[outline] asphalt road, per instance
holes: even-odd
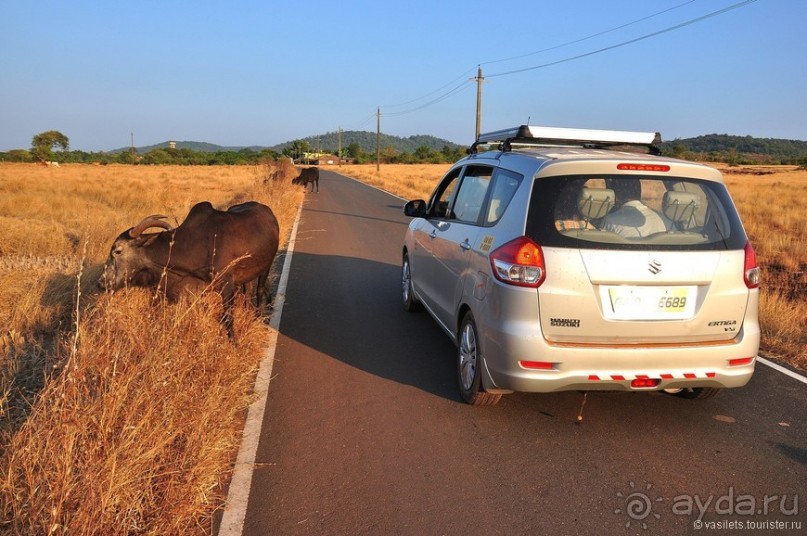
[[[407,220],[401,213],[402,200],[331,172],[322,172],[319,193],[308,193],[301,214],[243,532],[247,535],[324,534],[556,534],[678,534],[739,533],[804,534],[807,529],[807,385],[760,364],[749,385],[704,401],[687,401],[663,394],[589,393],[582,424],[575,423],[583,398],[580,393],[508,395],[494,408],[471,408],[460,401],[454,378],[454,346],[426,313],[404,313],[399,302],[400,247]]]

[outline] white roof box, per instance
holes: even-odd
[[[563,128],[525,125],[486,133],[480,135],[476,143],[472,147],[472,151],[480,144],[487,144],[500,143],[504,144],[503,150],[509,150],[510,144],[531,145],[552,145],[585,146],[605,148],[613,146],[630,145],[642,146],[648,148],[653,152],[657,151],[656,144],[660,143],[661,137],[659,133],[653,132],[645,132]]]

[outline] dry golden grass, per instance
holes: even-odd
[[[724,174],[728,186],[756,252],[763,272],[760,311],[763,352],[777,357],[795,366],[807,371],[807,206],[802,202],[807,195],[807,171],[791,166],[754,166],[734,167],[716,165]],[[342,166],[335,170],[407,199],[427,199],[437,182],[448,171],[449,165],[382,165],[378,174],[375,164]]]
[[[220,325],[221,299],[212,291],[170,305],[143,289],[131,289],[108,296],[94,290],[112,239],[148,214],[163,213],[181,221],[194,203],[206,199],[221,208],[252,198],[270,205],[280,221],[282,237],[286,239],[304,194],[302,189],[268,167],[194,167],[64,166],[54,169],[21,164],[0,165],[0,373],[0,531],[15,534],[166,534],[209,533],[213,512],[223,504],[221,481],[226,480],[240,433],[240,412],[251,402],[251,383],[268,334],[264,322],[242,301],[235,310],[235,339],[231,341]],[[274,173],[278,181],[262,180]]]
[[[760,321],[762,329],[762,345],[764,350],[807,371],[807,207],[802,201],[807,194],[807,171],[798,169],[794,166],[752,166],[736,167],[718,166],[725,175],[729,189],[737,206],[762,268],[763,280],[760,302]]]
[[[427,199],[434,188],[437,181],[450,168],[450,164],[385,164],[380,166],[380,175],[376,170],[376,164],[364,164],[360,165],[343,165],[333,169],[338,172],[357,179],[406,199]]]

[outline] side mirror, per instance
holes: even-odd
[[[421,200],[413,200],[405,203],[403,210],[405,215],[412,218],[425,216],[427,206],[425,201]]]

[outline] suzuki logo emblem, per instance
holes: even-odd
[[[659,273],[661,271],[662,267],[661,263],[657,260],[653,260],[649,265],[648,269],[651,273],[655,275]]]

